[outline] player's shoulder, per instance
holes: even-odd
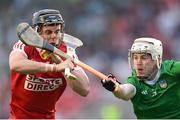
[[[170,65],[174,63],[175,62],[177,61],[173,60],[164,60],[162,63],[162,65]]]
[[[19,40],[20,41],[18,41],[13,45],[13,49],[17,49],[21,50],[25,48],[23,47],[27,46]]]
[[[30,53],[30,52],[33,48],[33,47],[26,45],[22,42],[20,40],[16,42],[13,46],[13,47],[12,51],[21,52],[26,54],[26,55]]]
[[[130,75],[132,76],[129,76],[125,82],[125,83],[129,83],[134,85],[137,84],[138,84],[137,76],[136,78],[134,75]]]
[[[170,74],[168,75],[173,75],[175,71],[179,66],[180,68],[180,61],[172,60],[166,60],[162,62],[161,71],[161,73]]]
[[[165,60],[164,62],[163,60],[161,67],[161,71],[165,71],[163,72],[168,71],[166,72],[170,71],[173,66],[173,64],[177,61],[173,60]]]

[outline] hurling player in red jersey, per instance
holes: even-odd
[[[10,107],[11,108],[10,113],[10,119],[20,119],[18,118],[31,119],[37,118],[44,119],[55,119],[55,107],[56,103],[63,93],[66,87],[67,83],[76,92],[80,95],[84,97],[88,95],[89,91],[89,80],[86,74],[83,69],[73,64],[72,59],[62,60],[58,63],[54,61],[54,57],[57,61],[61,58],[49,53],[49,57],[45,59],[42,55],[43,53],[47,53],[49,52],[34,47],[28,46],[24,44],[19,40],[16,44],[15,42],[13,49],[10,54],[9,59],[9,63],[11,74],[11,91],[12,93]],[[67,47],[62,41],[64,33],[64,22],[58,10],[49,9],[45,9],[37,12],[33,14],[33,27],[39,34],[43,39],[48,41],[51,44],[55,46],[61,50],[67,53]],[[71,68],[71,73],[75,75],[77,79],[73,80],[66,78],[63,73],[65,68]],[[78,58],[74,52],[74,57]]]

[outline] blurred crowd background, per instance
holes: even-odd
[[[24,22],[31,24],[32,14],[41,9],[48,8],[59,9],[65,21],[65,32],[81,39],[84,44],[81,48],[77,49],[77,53],[81,61],[106,74],[111,72],[123,83],[127,76],[130,74],[131,70],[128,64],[128,51],[134,39],[140,37],[154,37],[161,40],[163,42],[164,52],[164,59],[172,59],[179,60],[180,58],[180,13],[180,0],[0,0],[0,118],[8,118],[9,114],[10,88],[8,57],[13,45],[18,39],[16,35],[16,28],[19,23]],[[59,101],[56,107],[57,111],[57,118],[113,118],[121,118],[128,119],[136,118],[134,114],[131,102],[127,102],[116,98],[109,92],[104,89],[101,84],[99,79],[87,72],[91,83],[91,90],[89,95],[85,98],[76,95],[71,89],[67,88],[61,99]]]

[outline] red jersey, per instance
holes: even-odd
[[[47,73],[27,74],[21,74],[17,72],[13,71],[9,71],[11,72],[11,84],[12,82],[11,88],[12,96],[10,105],[11,109],[10,114],[10,118],[32,118],[30,119],[37,118],[46,118],[51,119],[55,118],[55,105],[57,101],[65,90],[67,84],[65,79],[62,73]],[[35,61],[49,63],[54,63],[50,60],[43,60],[40,56],[38,51],[37,48],[32,47],[24,44],[20,41],[14,45],[13,50],[18,50],[19,52],[23,52],[27,57],[29,59]],[[61,44],[59,48],[61,50],[65,52],[67,51],[67,49],[65,45]]]

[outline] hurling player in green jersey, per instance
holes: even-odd
[[[163,49],[161,41],[153,38],[137,38],[134,42],[129,52],[129,62],[132,69],[132,75],[129,76],[124,84],[120,84],[114,76],[110,74],[107,80],[101,80],[102,84],[106,89],[110,91],[118,98],[125,100],[131,100],[132,104],[133,104],[134,112],[138,119],[152,118],[156,119],[173,118],[180,118],[180,61],[168,60],[162,61],[162,57]]]

